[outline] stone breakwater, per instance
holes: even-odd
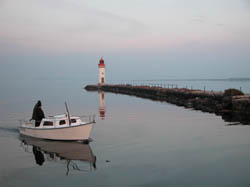
[[[204,112],[214,113],[220,116],[226,121],[230,122],[232,124],[238,124],[238,122],[245,125],[250,125],[250,94],[239,94],[241,95],[233,94],[229,95],[224,92],[207,91],[197,90],[193,90],[182,88],[168,88],[145,86],[121,85],[88,85],[84,88],[88,91],[102,91],[115,93],[120,94],[124,94],[139,97],[149,99],[156,101],[163,101],[188,108],[192,108],[196,110],[200,110]],[[237,122],[233,123],[232,122]]]

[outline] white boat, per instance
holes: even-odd
[[[21,135],[24,135],[37,138],[55,140],[74,140],[87,141],[89,138],[92,128],[94,122],[95,124],[95,121],[94,116],[87,117],[87,121],[83,121],[81,117],[75,116],[71,116],[64,114],[62,115],[50,116],[46,118],[43,118],[38,127],[35,127],[35,122],[33,121],[23,121],[21,122],[21,126],[19,127],[19,131]]]
[[[21,126],[19,127],[19,131],[21,135],[29,136],[31,137],[44,139],[55,140],[69,140],[73,141],[75,140],[84,141],[88,141],[92,128],[92,127],[95,122],[95,116],[83,116],[85,117],[71,116],[69,112],[66,102],[65,103],[67,113],[62,115],[51,116],[42,119],[39,126],[35,127],[35,121],[29,121],[21,120]],[[84,117],[89,120],[83,120]]]

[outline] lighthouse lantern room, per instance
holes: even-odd
[[[100,58],[98,66],[99,70],[99,80],[98,84],[105,84],[106,80],[105,79],[105,66],[103,58],[101,56],[101,60]]]

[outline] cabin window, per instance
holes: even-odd
[[[44,121],[43,127],[44,126],[53,126],[53,122],[51,121]]]
[[[67,123],[66,122],[65,120],[60,120],[59,125],[63,125]]]
[[[71,123],[76,123],[76,119],[71,119]]]

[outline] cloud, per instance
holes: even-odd
[[[215,25],[219,26],[223,26],[225,25],[221,23],[219,23]]]
[[[241,1],[245,9],[249,10],[250,8],[250,0],[241,0],[240,3]]]
[[[0,20],[3,29],[0,30],[0,41],[4,41],[5,44],[14,45],[16,42],[16,46],[33,47],[41,49],[44,48],[51,48],[51,47],[60,49],[70,47],[72,48],[77,47],[90,48],[91,46],[96,47],[100,46],[100,42],[104,41],[108,42],[105,38],[116,39],[124,39],[138,36],[144,33],[146,29],[145,25],[135,19],[118,15],[101,9],[97,7],[92,7],[82,1],[56,0],[52,1],[46,0],[27,0],[20,2],[17,0],[10,0],[4,3],[4,6],[0,7]]]
[[[250,0],[244,0],[248,6],[250,9]]]
[[[191,19],[191,23],[204,23],[205,21],[205,17],[203,16],[193,16]]]
[[[145,29],[145,25],[137,20],[126,17],[121,16],[95,7],[88,6],[88,4],[83,2],[78,1],[74,1],[64,0],[64,6],[61,8],[65,11],[63,12],[66,13],[73,18],[71,20],[75,20],[75,28],[82,30],[80,31],[93,32],[103,32],[112,34],[125,35],[131,35],[140,33],[144,31]]]

